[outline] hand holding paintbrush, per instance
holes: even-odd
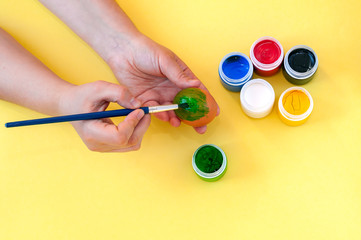
[[[77,86],[63,80],[47,68],[38,60],[23,48],[9,35],[4,31],[0,29],[0,98],[34,110],[52,116],[80,113],[104,114],[110,102],[115,102],[126,108],[132,109],[139,108],[141,104],[149,106],[167,105],[171,104],[176,94],[186,88],[205,88],[184,62],[170,50],[158,44],[139,32],[126,15],[114,1],[99,1],[89,5],[87,9],[79,4],[69,4],[69,8],[57,1],[46,1],[46,6],[62,20],[99,54],[114,73],[121,86],[101,81],[93,82]],[[137,109],[130,112],[120,124],[116,125],[108,118],[102,118],[90,121],[71,121],[72,124],[88,148],[95,151],[126,151],[135,150],[139,148],[144,135],[150,123],[150,117],[141,110]],[[180,120],[172,110],[154,114],[157,118],[168,122],[175,127],[180,126]],[[97,74],[95,69],[83,69],[76,66],[65,66],[68,61],[62,61],[63,67],[69,67],[71,71],[84,71],[90,74]],[[194,127],[198,133],[205,133],[206,125]],[[132,97],[142,102],[137,104],[131,104]],[[51,120],[70,121],[63,117]]]

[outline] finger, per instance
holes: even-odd
[[[209,92],[207,88],[201,83],[194,74],[182,60],[177,56],[173,53],[169,54],[167,54],[164,61],[160,61],[160,67],[162,72],[168,79],[174,83],[179,87],[183,89],[186,88],[193,87],[197,87]],[[219,115],[220,111],[218,104],[217,105],[217,116]],[[177,120],[172,120],[173,124],[177,124]]]
[[[128,143],[120,146],[118,140],[117,142],[117,137],[118,133],[117,128],[114,124],[110,124],[107,122],[101,122],[96,124],[96,126],[92,126],[93,131],[89,132],[88,135],[92,135],[92,139],[87,139],[87,141],[84,141],[88,148],[93,151],[104,152],[123,152],[134,151],[139,150],[143,136],[149,125],[149,123],[144,123],[145,126],[140,129],[136,134],[138,137],[132,140],[130,139]],[[134,141],[133,143],[130,141]]]
[[[175,127],[179,127],[181,123],[180,119],[176,116],[175,111],[168,111],[166,112],[168,116],[169,121],[168,119],[169,123],[170,121],[171,126]],[[165,105],[170,104],[174,104],[171,102],[166,102],[164,103]]]
[[[200,127],[196,127],[194,128],[196,132],[200,134],[204,134],[206,131],[207,130],[207,126],[202,126]]]
[[[170,121],[169,119],[170,124],[174,127],[179,127],[181,123],[181,121],[176,115],[174,111],[173,111],[169,112]]]
[[[144,135],[146,132],[149,126],[151,121],[151,117],[149,114],[145,114],[139,122],[133,132],[133,133],[129,139],[128,144],[129,146],[134,147],[133,150],[137,150],[137,148],[139,149]]]
[[[169,120],[169,116],[167,112],[161,112],[157,113],[152,114],[157,118],[163,121],[164,121],[168,122]],[[145,102],[144,105],[147,106],[156,106],[160,105],[160,103],[156,101],[152,100],[152,101]]]
[[[160,60],[160,67],[161,71],[166,77],[180,88],[198,87],[202,84],[201,83],[193,73],[183,61],[173,53],[171,51],[169,54],[165,54],[162,59],[161,57]]]
[[[74,124],[79,134],[89,149],[93,151],[106,152],[114,149],[115,142],[113,141],[118,134],[117,128],[110,119],[100,119],[102,120],[82,121],[78,124]]]
[[[92,128],[94,130],[88,133],[92,136],[93,141],[88,141],[88,145],[89,149],[96,151],[107,152],[122,152],[138,150],[140,146],[140,143],[150,123],[150,119],[141,117],[145,113],[141,110],[137,110],[128,115],[127,122],[124,119],[125,124],[120,123],[117,128],[113,123],[105,122],[99,122],[96,127]],[[142,118],[137,125],[138,119],[133,122],[134,118]],[[137,111],[139,113],[132,114]]]
[[[91,101],[96,102],[106,101],[111,102],[116,102],[120,105],[129,108],[136,108],[140,107],[141,103],[141,102],[134,97],[126,87],[111,83],[103,81],[98,81],[95,83],[93,83],[93,89],[94,93],[92,97]]]
[[[117,128],[118,130],[118,135],[115,141],[119,147],[129,147],[130,145],[129,141],[134,133],[139,134],[136,136],[138,139],[142,139],[141,138],[147,129],[149,125],[147,121],[143,121],[141,125],[139,126],[140,130],[136,131],[136,129],[140,123],[145,114],[143,110],[139,109],[132,112],[120,123],[119,124]],[[131,144],[135,145],[135,142]]]
[[[139,144],[130,147],[117,149],[118,148],[110,150],[109,152],[124,152],[135,151],[139,150],[141,146],[141,142],[137,143]]]
[[[108,151],[130,147],[129,140],[133,133],[140,119],[144,116],[144,112],[141,110],[135,110],[126,117],[124,121],[120,123],[118,127],[108,118],[107,121],[99,120],[90,121],[84,124],[85,129],[83,130],[86,134],[83,140],[86,144],[90,150],[103,152]],[[143,137],[139,135],[144,134],[144,133],[148,125],[145,122],[145,124],[138,133],[138,140]],[[133,145],[137,145],[134,142]]]
[[[176,115],[174,111],[166,111],[164,112],[154,113],[153,115],[159,119],[163,121],[169,122],[172,126],[177,127],[179,127],[181,123],[179,119]],[[174,104],[171,102],[165,102],[162,104],[167,105]],[[153,106],[157,105],[156,102],[152,102],[149,106]]]

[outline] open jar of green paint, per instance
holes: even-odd
[[[213,144],[206,144],[201,146],[194,152],[192,160],[192,165],[194,170],[198,176],[202,179],[206,181],[216,181],[220,179],[225,173],[227,168],[227,159],[225,154],[223,150],[217,146]]]

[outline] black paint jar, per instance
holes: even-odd
[[[283,68],[283,74],[288,81],[294,84],[298,85],[302,85],[308,83],[313,77],[318,67],[318,59],[316,54],[313,49],[307,46],[303,45],[297,45],[290,49],[286,54],[284,59]]]

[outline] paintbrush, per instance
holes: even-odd
[[[122,116],[126,116],[132,112],[137,109],[119,109],[117,110],[113,110],[97,112],[85,113],[53,117],[37,119],[28,120],[11,122],[6,123],[5,126],[6,128],[25,126],[45,124],[64,122],[76,121],[85,120],[90,120]],[[160,112],[175,110],[179,108],[187,108],[189,104],[185,103],[178,104],[156,106],[144,107],[138,108],[143,110],[145,114],[155,113]]]

